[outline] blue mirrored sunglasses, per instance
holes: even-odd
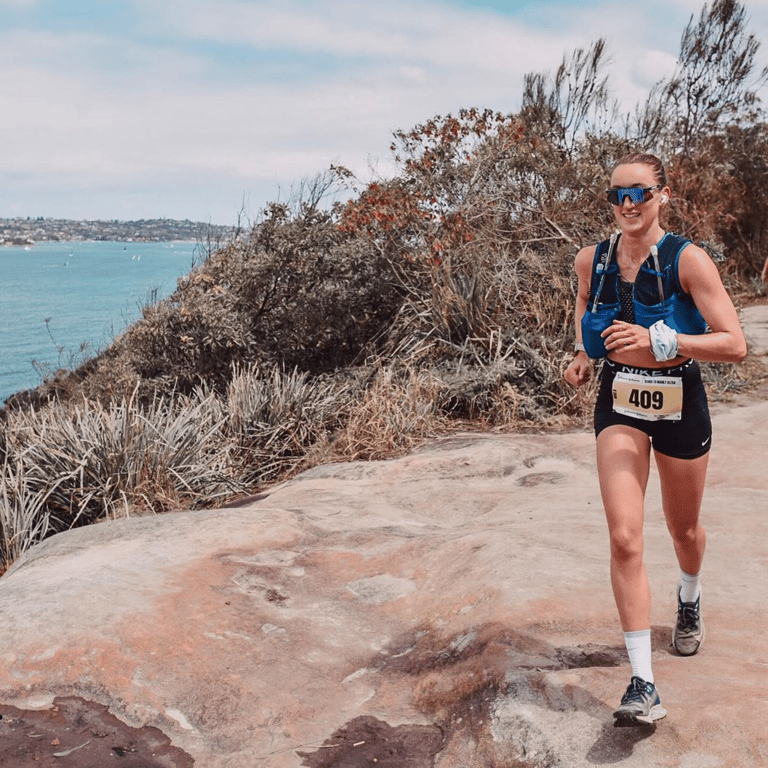
[[[652,191],[661,187],[661,183],[656,185],[644,188],[638,187],[618,188],[606,190],[607,199],[610,204],[618,206],[623,204],[625,198],[629,197],[631,204],[638,204],[649,201],[652,197]]]

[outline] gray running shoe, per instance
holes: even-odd
[[[700,614],[700,595],[695,602],[687,603],[681,602],[678,590],[678,608],[677,619],[673,634],[673,645],[678,654],[685,656],[691,656],[698,652],[704,639],[704,624]]]
[[[667,712],[661,705],[660,698],[655,686],[634,675],[621,701],[621,705],[613,714],[615,719],[614,726],[619,727],[650,726],[657,720],[666,716]]]

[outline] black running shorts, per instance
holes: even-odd
[[[594,415],[594,425],[596,437],[605,428],[614,425],[624,425],[640,430],[649,436],[654,450],[671,458],[694,459],[707,453],[711,446],[712,431],[706,393],[701,377],[700,369],[696,361],[690,360],[674,368],[645,369],[619,364],[606,358],[603,364]],[[649,421],[617,413],[613,410],[612,382],[619,371],[656,377],[671,376],[682,376],[683,400],[681,419],[676,421],[668,420]]]

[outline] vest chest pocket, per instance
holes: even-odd
[[[615,375],[612,386],[613,402],[613,410],[620,414],[646,420],[680,420],[682,413],[683,395],[682,378],[669,376],[654,378],[624,372],[620,372]]]

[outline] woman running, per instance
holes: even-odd
[[[701,616],[700,577],[707,536],[699,520],[711,439],[711,427],[706,396],[697,361],[741,362],[747,350],[737,313],[713,262],[703,249],[663,229],[659,218],[671,195],[662,161],[652,154],[629,154],[614,167],[607,195],[620,231],[611,240],[580,250],[574,262],[579,285],[576,303],[576,353],[564,376],[574,386],[582,386],[592,374],[592,358],[604,358],[594,417],[598,477],[609,531],[611,582],[633,675],[614,717],[616,726],[649,725],[666,715],[657,692],[652,667],[650,620],[650,591],[643,559],[644,498],[649,475],[651,447],[658,470],[664,513],[680,569],[677,621],[673,631],[673,647],[683,657],[698,653],[705,635]]]

